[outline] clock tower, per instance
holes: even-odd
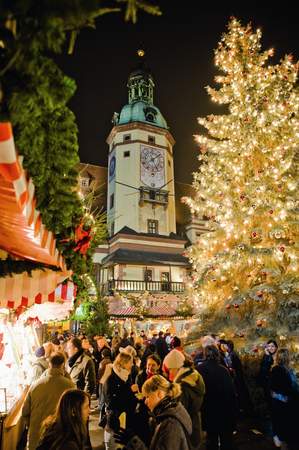
[[[128,103],[122,109],[120,113],[114,113],[112,121],[113,127],[108,137],[107,142],[109,146],[108,173],[107,221],[110,237],[127,227],[138,233],[147,233],[168,236],[172,233],[176,233],[173,151],[174,140],[160,111],[154,104],[154,78],[142,61],[138,68],[133,71],[129,76],[127,85],[128,89]],[[138,55],[143,57],[142,52]]]

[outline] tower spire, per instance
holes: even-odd
[[[131,73],[129,77],[127,86],[128,88],[128,95],[129,105],[137,101],[143,101],[149,105],[153,105],[153,99],[154,81],[150,70],[146,67],[145,62],[145,53],[144,49],[140,48],[137,51],[138,60],[138,64],[136,68]]]

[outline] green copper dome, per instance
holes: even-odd
[[[142,65],[134,70],[129,76],[127,85],[128,89],[128,104],[123,107],[120,113],[117,117],[114,123],[118,125],[121,125],[133,122],[138,122],[150,124],[162,128],[169,129],[166,122],[160,111],[153,103],[154,81],[152,75],[148,69],[147,69]]]
[[[164,118],[158,108],[145,102],[141,100],[130,104],[125,105],[120,112],[119,119],[117,124],[121,125],[133,122],[140,122],[150,124],[158,127],[167,129],[168,127],[166,122]]]

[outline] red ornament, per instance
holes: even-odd
[[[235,309],[238,309],[239,307],[239,305],[235,303],[234,305],[233,305]]]
[[[259,298],[263,297],[263,291],[257,291],[256,294]]]
[[[262,319],[261,321],[260,319],[256,321],[256,323],[257,327],[261,327],[263,324]]]
[[[269,212],[269,214],[273,214],[274,211],[271,209]]]
[[[240,197],[241,200],[243,201],[246,197],[243,193]]]
[[[256,231],[255,233],[254,231],[252,234],[252,237],[256,237],[257,235]]]
[[[228,311],[231,307],[231,306],[232,305],[228,304],[225,306]]]
[[[285,247],[284,246],[280,246],[279,249],[282,253],[283,252],[285,251]]]
[[[86,232],[83,227],[83,223],[82,223],[76,228],[75,233],[75,243],[77,244],[75,248],[74,249],[75,252],[79,250],[81,254],[85,255],[87,251],[90,246],[91,236],[91,231],[90,227]]]

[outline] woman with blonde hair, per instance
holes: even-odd
[[[192,423],[190,417],[184,407],[178,400],[181,394],[181,388],[179,384],[170,382],[160,375],[154,375],[143,384],[142,391],[145,398],[145,402],[154,417],[155,424],[155,428],[149,449],[154,450],[170,449],[173,450],[190,450],[191,446],[190,441],[190,437],[192,430]],[[128,430],[121,430],[115,434],[115,441],[125,445],[126,450],[146,450],[147,447],[139,437]]]
[[[35,450],[91,450],[91,447],[88,432],[88,419],[90,411],[90,398],[89,394],[81,390],[71,389],[64,392],[61,397],[54,416],[49,416],[44,422],[42,428],[42,438]]]
[[[113,437],[113,432],[118,431],[120,427],[120,423],[119,418],[122,413],[126,413],[126,422],[129,427],[133,425],[135,409],[137,404],[137,400],[131,388],[132,382],[130,375],[133,364],[133,357],[127,353],[119,353],[112,365],[107,365],[104,375],[101,380],[103,384],[103,392],[107,422],[104,433],[104,441],[106,450],[110,450],[115,448],[115,445]]]

